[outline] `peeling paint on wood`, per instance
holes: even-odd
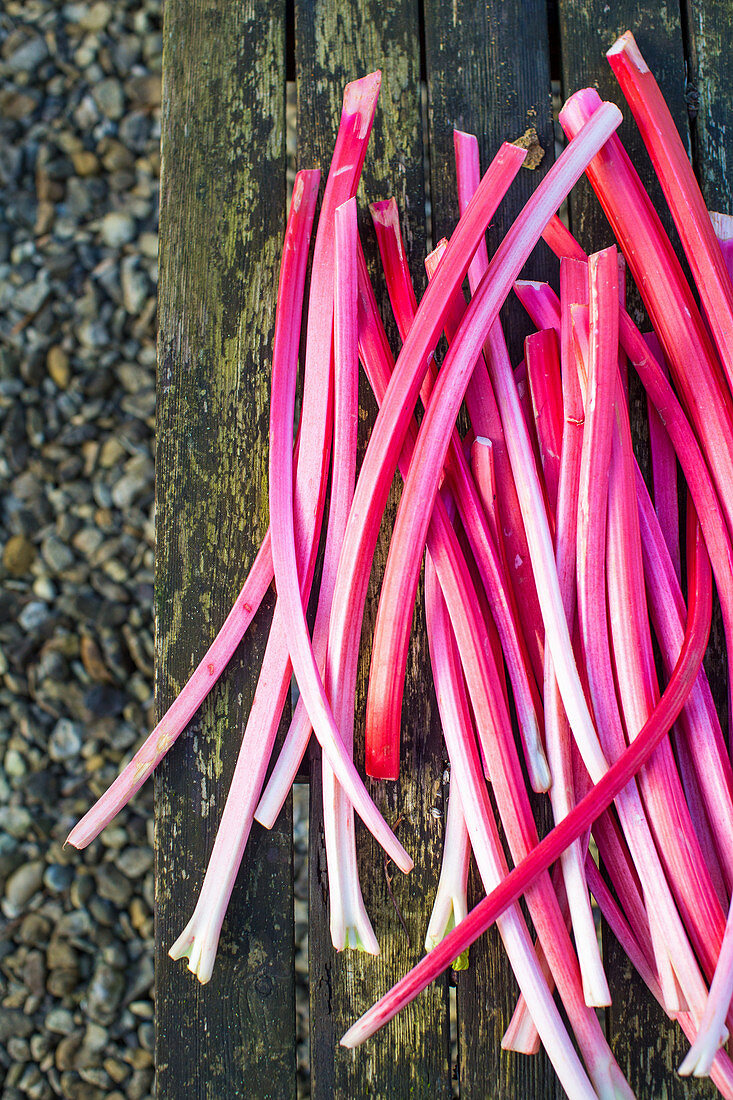
[[[170,0],[165,9],[163,81],[157,491],[156,648],[156,701],[161,714],[188,677],[231,606],[267,526],[267,430],[270,354],[286,192],[284,134],[285,4]],[[289,809],[272,834],[256,829],[232,897],[212,981],[202,987],[182,963],[169,960],[166,952],[192,912],[212,845],[258,673],[272,608],[269,598],[220,682],[161,766],[156,780],[158,1096],[163,1100],[255,1096],[276,1100],[295,1095],[292,834]]]

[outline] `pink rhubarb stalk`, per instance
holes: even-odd
[[[578,804],[506,877],[498,886],[469,913],[468,917],[355,1023],[342,1037],[341,1045],[355,1047],[379,1030],[450,965],[453,960],[495,922],[496,917],[517,900],[538,877],[552,865],[569,844],[579,837],[610,804],[629,782],[673,724],[683,705],[701,666],[709,634],[712,612],[712,585],[709,567],[700,533],[696,532],[691,554],[689,611],[683,646],[672,676],[652,716],[641,733]]]
[[[276,629],[278,614],[276,609],[258,686],[259,698],[255,696],[231,786],[200,895],[191,919],[168,953],[175,959],[186,957],[190,968],[203,984],[211,978],[222,923],[248,836],[255,804],[263,781],[289,682],[288,678],[280,678],[279,693],[270,680],[278,671],[267,664],[268,656],[277,650],[280,636]],[[296,178],[281,262],[273,360],[295,373],[310,236],[315,213],[320,174],[317,170],[301,172]]]
[[[525,359],[542,466],[549,504],[553,518],[557,509],[557,496],[559,484],[563,425],[563,417],[561,375],[557,340],[553,330],[543,330],[526,338],[525,345]]]
[[[287,624],[288,645],[295,675],[314,730],[330,760],[341,784],[347,787],[353,803],[364,822],[401,871],[409,871],[413,863],[400,842],[394,836],[374,804],[344,746],[325,693],[308,630],[299,583],[295,517],[293,505],[293,475],[292,462],[295,379],[273,364],[270,428],[269,500],[272,525],[272,556],[279,601]],[[320,265],[329,273],[323,281],[331,291],[331,301],[319,303],[328,318],[333,318],[334,214],[342,193],[348,198],[360,172],[368,140],[376,97],[369,85],[344,107],[353,119],[349,140],[344,143],[344,161],[340,175],[331,174],[321,213],[314,268]],[[298,478],[306,485],[319,485],[327,467],[328,451],[327,416],[307,416],[304,408],[302,444],[299,451]],[[318,339],[309,324],[306,352],[304,407],[309,393],[327,393],[333,333],[324,334],[322,317],[318,319]]]
[[[478,360],[468,384],[465,397],[466,406],[475,435],[492,440],[497,476],[497,507],[501,518],[501,538],[496,539],[507,567],[507,575],[516,603],[523,634],[537,683],[541,687],[544,643],[544,630],[524,525],[498,407],[485,362]],[[459,209],[462,214],[474,194],[480,178],[479,146],[475,136],[457,130],[453,132]],[[488,256],[485,239],[480,243],[469,269],[469,282],[473,294],[488,264]]]
[[[257,612],[273,578],[269,528],[246,580],[225,621],[195,670],[174,701],[130,761],[106,791],[71,830],[66,841],[80,850],[90,844],[143,785],[186,727],[225,669]]]
[[[663,349],[681,398],[698,434],[717,487],[729,530],[733,530],[733,401],[727,387],[715,352],[677,258],[646,193],[618,137],[614,135],[589,166],[587,174],[621,247]],[[560,121],[569,138],[599,109],[600,99],[594,89],[584,89],[571,97],[560,112]]]
[[[541,183],[498,249],[474,297],[441,370],[419,434],[413,462],[400,505],[385,572],[375,632],[370,690],[375,702],[367,732],[384,758],[390,758],[398,730],[384,727],[400,711],[394,700],[401,697],[414,598],[429,517],[455,418],[479,352],[493,326],[507,293],[554,210],[597,150],[621,121],[616,108],[608,103],[603,127],[596,131],[584,130],[581,146],[572,141]],[[596,774],[605,764],[579,681],[557,583],[553,552],[538,479],[528,471],[534,462],[512,376],[505,385],[507,368],[495,371],[494,381],[500,408],[506,407],[505,430],[510,422],[513,432],[506,435],[525,522],[534,528],[536,567],[548,573],[540,593],[546,628],[552,627],[558,678],[575,733]],[[431,286],[437,285],[456,237],[455,232],[442,263],[421,304],[427,303]],[[521,442],[515,443],[514,429],[522,433]]]
[[[473,204],[457,227],[435,280],[428,288],[421,302],[416,321],[410,330],[389,383],[381,409],[375,423],[358,480],[341,556],[330,624],[327,689],[332,702],[341,694],[353,705],[356,665],[353,655],[358,648],[372,559],[393,474],[404,441],[421,384],[443,325],[447,299],[465,275],[472,250],[525,157],[520,149],[505,144],[488,170]],[[367,748],[366,768],[369,774],[395,778],[398,772],[399,740],[390,736]]]
[[[631,32],[627,30],[614,44],[606,55],[634,116],[669,206],[727,377],[729,389],[733,390],[733,289],[724,258],[691,164],[668,107],[654,76],[648,68]]]
[[[333,210],[356,191],[381,79],[377,72],[347,86],[344,96],[344,107],[323,200],[315,248],[310,287],[304,387],[301,424],[309,426],[310,439],[308,452],[324,461],[320,483],[298,477],[296,499],[299,527],[299,570],[303,598],[307,600],[314,572],[325,498],[332,415],[330,375],[323,377],[323,362],[331,363],[333,303]],[[278,599],[254,699],[204,883],[191,921],[171,950],[175,958],[188,954],[191,968],[210,977],[221,924],[245,846],[271,754],[282,710],[290,690],[291,668],[285,619]],[[314,365],[326,387],[321,393],[312,384]]]
[[[488,890],[506,875],[506,864],[486,787],[481,774],[459,655],[445,603],[438,587],[435,569],[429,556],[426,561],[426,604],[430,650],[442,723],[453,771],[454,796],[460,790],[461,805],[466,807],[466,821],[484,886]],[[526,925],[518,906],[512,906],[498,920],[498,927],[521,989],[526,996],[543,1041],[562,1083],[570,1096],[595,1096],[565,1031],[538,962]]]
[[[314,650],[317,654],[320,669],[324,667],[327,636],[337,564],[354,488],[359,417],[358,377],[357,268],[358,237],[356,199],[352,198],[335,212],[334,343],[334,425],[333,470],[326,545],[314,636]],[[379,946],[364,905],[360,885],[356,854],[353,808],[324,754],[322,761],[322,788],[325,842],[328,868],[330,924],[332,942],[337,951],[352,946],[373,954],[379,954]],[[336,715],[346,749],[353,758],[353,712]]]

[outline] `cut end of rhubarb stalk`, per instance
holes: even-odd
[[[380,91],[382,75],[381,70],[377,70],[346,85],[343,100],[343,113],[350,115],[359,113],[363,116],[362,129],[359,134],[360,139],[365,138],[370,128],[375,105]]]
[[[631,31],[627,31],[621,35],[606,53],[607,58],[624,53],[628,59],[640,73],[647,73],[649,70],[637,45],[634,37]]]
[[[727,1041],[729,1033],[724,1025],[718,1033],[709,1030],[706,1034],[698,1036],[678,1069],[679,1076],[687,1076],[704,1077],[709,1075],[715,1056],[722,1045]]]
[[[601,107],[602,101],[600,96],[594,88],[585,88],[577,91],[567,100],[559,114],[559,120],[564,130],[567,123],[573,131],[579,129],[588,117]]]
[[[212,947],[210,937],[198,935],[193,927],[194,919],[186,927],[181,935],[170,948],[168,954],[174,960],[187,959],[189,971],[196,975],[201,984],[206,984],[211,979],[216,953],[216,946],[218,935]]]
[[[709,214],[715,234],[719,241],[726,241],[733,240],[733,216],[718,212],[710,211]]]

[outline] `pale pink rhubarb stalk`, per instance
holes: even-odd
[[[458,509],[503,646],[513,687],[519,727],[531,784],[536,792],[546,791],[550,784],[550,775],[540,737],[538,715],[541,711],[541,704],[529,669],[520,629],[513,616],[513,605],[497,548],[490,532],[478,493],[472,479],[458,432],[454,427],[450,443],[447,466]],[[414,320],[415,298],[404,256],[395,203],[391,201],[373,212],[387,283],[401,334],[405,337]],[[452,323],[459,323],[464,309],[458,307],[446,321],[445,332],[449,345],[456,334]],[[367,729],[370,729],[370,715],[374,700],[370,688],[367,704]],[[480,355],[476,369],[485,366]],[[399,725],[400,715],[396,713],[392,721]],[[430,398],[422,390],[425,405]]]
[[[434,393],[420,429],[414,458],[401,501],[384,577],[375,633],[369,694],[375,701],[367,734],[379,748],[392,746],[399,732],[385,726],[399,711],[394,700],[401,697],[414,598],[429,517],[454,422],[479,351],[491,331],[507,293],[550,216],[599,147],[616,128],[621,118],[614,105],[606,104],[604,125],[597,131],[584,130],[581,146],[572,141],[541,183],[502,242],[474,296],[436,382]],[[506,436],[533,560],[546,576],[539,595],[548,637],[551,628],[558,679],[576,737],[587,755],[592,773],[602,773],[605,763],[579,681],[559,592],[550,536],[531,449],[508,360],[494,372],[494,387],[506,430],[511,425]],[[423,304],[438,281],[457,236],[455,232],[433,283],[429,284]]]
[[[486,788],[481,774],[459,656],[445,603],[439,590],[434,566],[429,556],[426,560],[426,607],[428,618],[428,635],[437,695],[446,742],[453,769],[454,798],[460,786],[461,806],[466,806],[466,818],[484,887],[489,890],[506,875],[507,868]],[[595,1096],[564,1028],[537,959],[527,928],[518,906],[511,906],[498,920],[498,927],[520,987],[525,994],[549,1056],[569,1096]]]
[[[222,627],[182,690],[130,761],[106,791],[71,830],[66,841],[80,850],[90,844],[142,786],[175,742],[221,675],[245,634],[261,603],[273,577],[269,529],[245,582]]]
[[[206,876],[192,918],[169,952],[173,959],[187,957],[189,968],[205,983],[211,978],[221,927],[249,832],[255,803],[260,791],[288,686],[288,678],[281,678],[280,695],[275,694],[270,679],[272,672],[267,663],[268,656],[277,646],[278,633],[275,629],[279,618],[276,610],[258,685],[259,701],[256,694]],[[281,261],[273,361],[295,374],[310,237],[317,201],[320,171],[301,171],[296,177]],[[266,711],[261,721],[258,713],[265,701]]]
[[[325,498],[332,415],[330,375],[323,378],[323,363],[331,363],[333,303],[333,210],[356,192],[380,84],[378,72],[346,86],[341,120],[323,201],[315,247],[310,288],[301,425],[308,427],[310,444],[302,443],[312,461],[317,456],[323,463],[320,482],[305,481],[305,463],[300,467],[296,492],[302,597],[307,600],[312,582]],[[285,619],[278,599],[253,703],[202,890],[192,919],[172,950],[175,956],[191,955],[191,968],[209,976],[225,908],[237,874],[274,743],[282,709],[290,690],[291,668]],[[312,384],[315,363],[315,372],[327,385],[324,393]],[[206,969],[198,964],[204,957]]]
[[[726,1023],[733,997],[733,902],[732,902],[716,969],[704,1014],[694,1041],[679,1069],[681,1075],[707,1076],[710,1072],[716,1053],[728,1038],[729,1032]]]
[[[471,846],[457,786],[454,786],[449,795],[440,875],[426,933],[425,944],[426,951],[430,951],[453,927],[461,922],[467,915],[467,886],[471,852]],[[453,970],[467,969],[469,963],[468,955],[464,954],[453,962]]]
[[[514,595],[525,641],[537,684],[541,687],[544,644],[544,630],[524,525],[506,444],[502,422],[485,362],[478,361],[467,387],[465,398],[466,406],[475,435],[489,438],[493,445],[497,479],[497,507],[501,520],[501,537],[497,541],[505,561],[511,589]],[[478,141],[474,135],[454,130],[454,143],[459,211],[463,212],[475,192],[480,176]],[[488,265],[488,254],[485,239],[480,243],[469,269],[469,281],[473,293]]]
[[[729,278],[733,283],[733,216],[718,212],[710,212],[710,217],[714,232],[722,252]]]
[[[653,493],[656,510],[668,549],[673,561],[677,578],[681,579],[681,565],[679,539],[679,515],[677,473],[677,462],[673,445],[656,409],[652,402],[647,402],[647,409],[652,470]],[[664,368],[663,353],[655,333],[643,334],[646,343],[657,362]]]
[[[508,767],[514,796],[504,803],[504,812],[512,820],[515,837],[522,851],[536,841],[536,833],[517,759],[508,714],[502,693],[491,686],[499,683],[495,668],[491,666],[485,628],[478,612],[478,600],[454,533],[450,525],[442,497],[437,497],[428,535],[428,548],[448,604],[452,622],[457,634],[463,664],[470,687],[484,746],[494,762],[494,772]],[[606,1048],[594,1018],[589,1016],[571,981],[571,991],[561,974],[565,997],[570,996],[571,1010],[584,1050],[602,1081],[607,1079],[608,1055],[597,1048]],[[370,314],[374,319],[363,331],[363,360],[376,393],[383,387],[390,368],[390,354],[385,334],[376,314],[376,307],[372,295],[367,298],[371,303]],[[567,974],[568,959],[572,959],[570,944],[552,893],[540,890],[533,908],[533,917],[545,928],[548,917],[550,922],[548,952],[562,973]],[[474,784],[474,790],[479,792],[478,798],[463,799],[470,833],[472,811],[486,799],[485,788],[479,778]],[[504,748],[508,755],[505,764],[499,764],[491,744],[491,729],[501,730]],[[408,426],[408,440],[400,456],[400,469],[406,473],[415,437],[414,424]],[[486,828],[474,832],[473,845],[479,849],[485,844]],[[454,759],[454,775],[460,787],[460,769]],[[544,898],[545,915],[536,906]],[[517,826],[526,842],[516,837]],[[516,812],[521,814],[521,823],[516,821]]]
[[[444,263],[421,302],[416,323],[410,330],[389,383],[382,406],[376,420],[357,483],[340,561],[330,626],[326,689],[333,702],[342,694],[353,705],[356,665],[353,654],[358,649],[372,559],[393,474],[407,431],[421,384],[443,325],[447,299],[464,276],[472,251],[524,159],[524,152],[506,144],[501,149],[487,173],[471,207],[459,224],[448,247]],[[396,778],[399,765],[399,741],[392,738],[375,751],[367,750],[366,768],[369,774]]]
[[[358,237],[356,199],[352,198],[335,212],[334,343],[334,422],[333,467],[326,545],[316,621],[320,634],[313,640],[320,671],[325,663],[327,632],[338,559],[354,489],[359,417],[358,373],[357,272]],[[325,754],[322,759],[322,788],[325,842],[328,868],[330,925],[332,942],[337,951],[351,946],[378,955],[379,946],[363,902],[357,863],[353,810]],[[336,715],[345,747],[353,758],[353,712]]]
[[[677,258],[646,193],[618,137],[614,135],[589,166],[587,174],[621,247],[662,346],[676,385],[701,442],[718,490],[729,530],[733,530],[733,404],[715,352]],[[584,89],[571,97],[560,112],[560,122],[570,138],[597,111],[600,99],[594,89]]]
[[[601,739],[607,756],[613,760],[623,751],[625,737],[617,702],[607,623],[606,578],[606,545],[608,492],[618,360],[618,295],[616,254],[615,246],[590,258],[590,332],[586,409],[580,477],[577,566],[578,608],[588,680]],[[651,922],[656,947],[668,953],[688,1003],[698,1019],[702,1014],[706,991],[661,867],[637,787],[631,783],[617,801],[617,809],[644,891]],[[574,316],[584,308],[575,306]]]
[[[733,390],[733,289],[724,258],[691,164],[661,90],[646,63],[631,32],[627,30],[614,44],[606,55],[634,116],[669,206],[727,377],[729,389]]]
[[[354,1024],[340,1040],[345,1047],[355,1047],[379,1030],[450,965],[451,961],[467,948],[551,865],[573,840],[577,839],[610,804],[635,774],[673,724],[683,705],[701,666],[709,634],[712,611],[712,583],[702,539],[697,532],[691,552],[689,611],[683,647],[671,678],[650,720],[637,738],[563,821],[558,824],[454,930]]]
[[[295,520],[293,506],[293,476],[292,463],[295,380],[292,375],[277,371],[273,361],[270,431],[269,497],[272,528],[271,543],[278,597],[287,625],[287,640],[295,676],[315,733],[332,762],[340,783],[346,786],[357,812],[396,865],[403,871],[411,870],[412,861],[377,810],[344,746],[323,686],[308,630],[299,583]],[[325,231],[318,236],[323,252],[316,251],[313,263],[329,264],[329,283],[333,295],[334,202],[342,188],[350,190],[348,175],[358,178],[374,111],[361,115],[362,105],[359,99],[348,108],[355,121],[353,136],[346,152],[343,177],[330,176],[335,182],[330,194],[325,197],[320,222]],[[325,416],[308,420],[304,411],[302,444],[299,451],[298,476],[306,484],[319,485],[327,464],[328,449]],[[330,338],[321,347],[324,358],[306,355],[306,385],[321,393],[327,392],[330,367]],[[326,311],[333,317],[333,301]],[[374,100],[367,96],[371,108]]]

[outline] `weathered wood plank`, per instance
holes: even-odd
[[[605,58],[605,52],[621,32],[630,28],[664,93],[684,143],[689,149],[690,139],[685,92],[685,64],[679,3],[606,4],[598,0],[576,5],[567,0],[559,0],[563,68],[564,96],[588,84],[596,85],[602,97],[616,101],[624,114],[620,135],[679,254],[679,241],[661,191],[631,114]],[[607,1013],[607,1032],[614,1052],[635,1093],[642,1099],[663,1094],[671,1098],[715,1096],[716,1092],[708,1083],[677,1077],[675,1070],[689,1046],[680,1030],[672,1026],[632,968],[605,924],[603,928],[604,959],[613,1001]],[[612,241],[612,234],[589,185],[584,180],[572,195],[570,210],[573,229],[586,249],[599,249]],[[631,412],[636,451],[643,470],[649,464],[645,404],[640,386],[631,379]],[[629,301],[640,320],[643,315],[640,299],[631,286]]]
[[[400,820],[399,835],[415,859],[415,868],[408,878],[393,870],[392,890],[409,932],[409,945],[388,892],[382,852],[358,825],[357,836],[364,900],[383,951],[377,959],[350,950],[337,955],[330,944],[319,766],[316,760],[311,787],[310,893],[311,1051],[312,1096],[319,1099],[348,1096],[386,1098],[451,1096],[446,981],[438,982],[371,1042],[353,1053],[338,1047],[338,1039],[348,1025],[422,955],[422,942],[437,877],[442,823],[430,813],[439,796],[442,765],[434,702],[425,694],[427,653],[420,613],[409,665],[404,707],[401,779],[395,784],[373,783],[370,788],[390,823]],[[368,253],[375,253],[365,202],[395,195],[403,213],[405,238],[418,278],[425,250],[422,145],[420,127],[418,5],[412,2],[345,6],[295,1],[299,132],[299,167],[317,165],[326,171],[331,155],[345,82],[376,68],[382,69],[383,81],[375,125],[365,163],[359,227]],[[357,759],[363,762],[362,735],[368,651],[360,669],[357,705]],[[363,637],[370,638],[374,627],[377,588],[371,587]],[[363,427],[373,424],[375,404],[362,386]],[[387,549],[387,528],[377,550],[375,573],[381,575]],[[391,529],[395,500],[387,508],[387,523]]]
[[[484,170],[502,140],[514,140],[532,131],[544,155],[535,169],[522,171],[497,212],[488,235],[490,249],[498,243],[554,158],[546,5],[538,0],[525,4],[475,4],[459,2],[449,6],[430,0],[425,5],[426,45],[431,161],[431,188],[434,239],[450,234],[458,216],[453,145],[454,127],[477,134]],[[501,1040],[515,1007],[518,990],[498,934],[495,929],[471,948],[469,969],[456,975],[459,1040],[459,1070],[461,1098],[559,1097],[563,1094],[544,1051],[534,1059],[501,1051]],[[532,328],[515,299],[509,302],[502,315],[514,363],[522,358],[524,337]],[[556,265],[541,244],[527,265],[527,277],[556,281]],[[471,875],[471,899],[473,904],[483,895],[477,875]]]
[[[733,123],[733,38],[733,5],[730,0],[687,0],[687,14],[689,103],[693,120],[692,127],[695,164],[702,190],[709,209],[733,214],[733,186],[731,182],[731,165],[730,146]]]
[[[162,152],[157,501],[157,708],[162,713],[182,685],[223,620],[245,576],[267,524],[267,434],[269,371],[277,278],[285,209],[285,4],[245,0],[172,0],[166,5]],[[171,963],[166,951],[191,913],[217,827],[255,685],[272,609],[270,605],[259,614],[230,668],[161,768],[156,782],[158,1095],[163,1099],[295,1096],[294,980],[291,826],[289,811],[274,832],[253,835],[228,911],[212,981],[202,987],[181,963]]]

